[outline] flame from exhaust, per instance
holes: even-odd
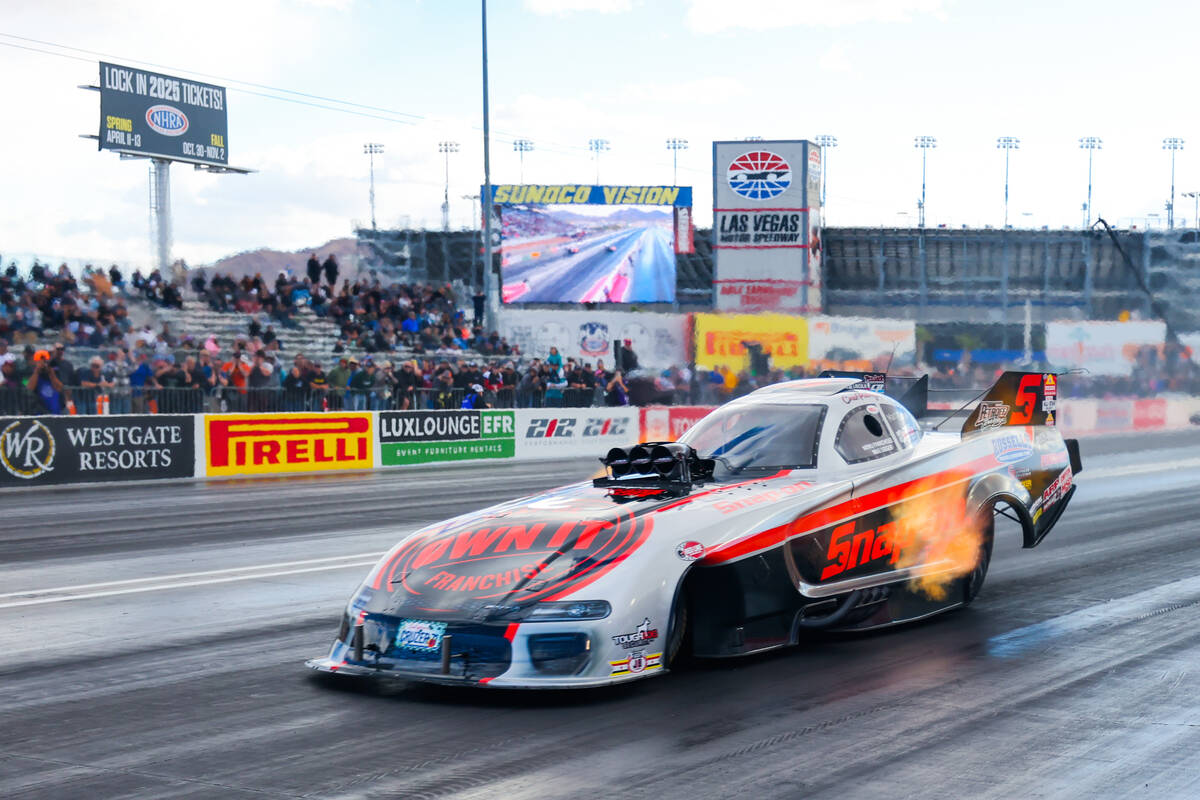
[[[899,569],[919,565],[936,564],[940,567],[932,574],[917,575],[909,583],[910,588],[935,601],[944,600],[952,583],[975,569],[980,562],[984,540],[984,521],[978,515],[967,513],[966,482],[958,482],[948,487],[932,478],[920,482],[904,495],[897,510],[895,523],[898,541],[910,543],[902,552],[895,565]]]

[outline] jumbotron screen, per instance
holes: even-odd
[[[675,206],[691,207],[691,187],[649,186],[551,186],[513,185],[495,187],[494,198],[499,211],[502,288],[504,303],[673,303],[676,285]]]

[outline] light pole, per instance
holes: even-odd
[[[473,195],[469,194],[464,194],[460,198],[471,202],[472,214],[472,224],[471,229],[473,233],[478,232],[479,227],[476,221],[476,208],[481,196],[477,194]],[[473,251],[472,258],[472,274],[474,271],[475,260],[479,252],[479,248],[472,244]],[[474,274],[471,279],[474,280]]]
[[[1182,196],[1193,199],[1194,201],[1194,209],[1193,226],[1200,229],[1200,191],[1190,191],[1188,192],[1183,192]]]
[[[666,140],[666,148],[672,151],[673,157],[673,185],[678,185],[677,174],[677,156],[679,151],[688,149],[688,140],[680,138],[670,138]]]
[[[594,138],[589,140],[589,149],[593,152],[596,165],[596,184],[599,185],[599,167],[600,153],[604,151],[610,150],[610,143],[607,139]]]
[[[1102,149],[1102,140],[1098,137],[1089,136],[1078,139],[1080,148],[1088,150],[1088,176],[1087,201],[1084,207],[1085,215],[1085,229],[1090,228],[1091,222],[1092,200],[1093,166],[1093,155],[1095,150]]]
[[[1004,219],[1003,228],[1008,229],[1009,186],[1009,160],[1011,150],[1019,149],[1020,143],[1019,137],[1002,136],[997,138],[996,143],[997,148],[1005,151],[1005,172],[1004,195]]]
[[[839,145],[836,136],[830,135],[819,135],[815,138],[817,143],[821,148],[822,165],[821,163],[822,174],[821,197],[821,205],[823,210],[826,204],[826,189],[828,177],[828,150]]]
[[[481,0],[482,76],[482,100],[484,167],[484,186],[481,212],[483,216],[484,242],[485,259],[484,264],[484,276],[486,300],[485,309],[485,322],[487,330],[498,330],[498,305],[499,295],[496,290],[493,257],[492,230],[493,193],[490,175],[490,135],[489,82],[487,44],[487,0]]]
[[[534,141],[524,138],[519,138],[513,141],[513,150],[518,153],[520,163],[519,182],[523,185],[523,158],[525,153],[534,150]]]
[[[438,149],[440,153],[444,154],[445,162],[445,178],[444,201],[442,205],[442,225],[443,231],[449,231],[449,212],[448,189],[449,176],[448,172],[449,158],[449,154],[459,152],[459,143],[452,141],[444,141],[439,142]]]
[[[376,222],[373,159],[375,154],[382,154],[384,149],[382,143],[366,143],[363,147],[364,154],[368,154],[370,167],[369,199],[371,214],[371,224],[373,232],[377,229]]]
[[[1168,137],[1163,139],[1162,144],[1163,149],[1170,151],[1171,165],[1171,176],[1170,199],[1166,207],[1167,213],[1167,228],[1172,230],[1174,226],[1175,168],[1175,153],[1182,150],[1184,146],[1184,139],[1177,137]]]
[[[916,136],[914,139],[914,146],[922,152],[922,160],[921,197],[918,206],[918,216],[919,218],[918,227],[923,229],[925,225],[926,178],[926,158],[927,150],[936,148],[937,144],[936,138],[932,136]]]

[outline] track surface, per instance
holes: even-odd
[[[376,554],[422,523],[592,473],[594,462],[437,470],[311,479],[0,493],[5,523],[0,543],[0,798],[380,798],[387,797],[532,798],[885,797],[1200,798],[1200,496],[1200,433],[1086,440],[1078,494],[1058,528],[1035,551],[1021,551],[1015,529],[1001,529],[988,583],[972,608],[887,633],[824,640],[764,657],[706,665],[610,690],[553,694],[454,690],[408,685],[372,691],[310,681],[302,659],[327,650],[340,609]]]

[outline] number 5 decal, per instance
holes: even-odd
[[[1031,423],[1034,409],[1038,398],[1038,392],[1034,390],[1042,387],[1042,376],[1038,374],[1026,374],[1021,377],[1009,423],[1013,425],[1026,425]]]

